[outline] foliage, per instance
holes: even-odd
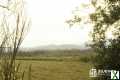
[[[120,19],[120,0],[91,0],[91,4],[94,8],[95,10],[96,11],[90,14],[89,13],[88,21],[90,18],[90,23],[88,24],[93,24],[92,39],[92,44],[90,45],[94,50],[97,54],[93,61],[94,66],[98,69],[108,69],[119,70],[120,64],[120,60],[119,62],[120,56],[120,23],[119,25]],[[107,33],[109,33],[107,32],[112,33],[112,37],[108,37]],[[74,23],[76,23],[75,21]],[[103,78],[102,80],[104,80]]]

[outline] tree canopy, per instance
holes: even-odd
[[[91,0],[91,3],[86,7],[93,6],[95,11],[92,14],[91,12],[87,18],[89,22],[86,23],[93,24],[92,33],[91,31],[92,37],[92,43],[91,45],[94,50],[97,54],[94,59],[93,62],[94,66],[98,69],[110,69],[110,70],[112,69],[119,70],[120,64],[120,60],[119,62],[120,56],[120,0]],[[79,23],[86,18],[81,18],[81,16],[79,15],[75,15],[78,17],[67,21],[68,25],[69,24],[75,25],[74,24],[79,22]],[[112,37],[108,38],[108,33],[111,33]],[[104,80],[103,77],[102,80]],[[77,20],[78,19],[80,20]]]

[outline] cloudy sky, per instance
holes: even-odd
[[[46,45],[54,45],[71,44],[80,45],[88,41],[89,37],[88,36],[88,31],[89,31],[88,27],[83,28],[83,26],[90,26],[88,25],[81,25],[81,27],[76,25],[73,27],[71,28],[64,22],[71,17],[73,9],[74,10],[76,9],[74,8],[78,6],[82,3],[89,3],[89,0],[27,0],[25,5],[28,7],[26,7],[28,14],[28,15],[31,19],[31,25],[30,30],[28,34],[23,42],[22,46],[25,47],[34,47]]]

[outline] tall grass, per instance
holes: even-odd
[[[24,77],[25,71],[21,71],[20,68],[21,66],[22,68],[21,63],[17,63],[16,61],[16,57],[15,55],[13,59],[13,55],[12,55],[8,53],[7,54],[3,53],[2,52],[2,56],[0,56],[0,80],[24,80]],[[29,75],[28,78],[28,80],[31,80],[31,64],[28,70],[28,73],[25,73]],[[14,53],[13,53],[14,55],[16,54]]]

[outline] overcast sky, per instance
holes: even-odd
[[[82,27],[78,26],[73,27],[71,28],[65,23],[66,19],[68,19],[72,14],[72,10],[76,9],[74,8],[80,5],[80,3],[87,3],[90,1],[88,0],[27,0],[26,3],[28,15],[31,19],[31,27],[29,32],[22,44],[23,47],[34,47],[46,45],[57,45],[68,44],[72,44],[79,45],[84,43],[88,41],[89,37],[88,36],[88,31],[89,31],[88,27],[83,28],[83,27],[84,26],[89,26],[89,25],[81,25]]]

